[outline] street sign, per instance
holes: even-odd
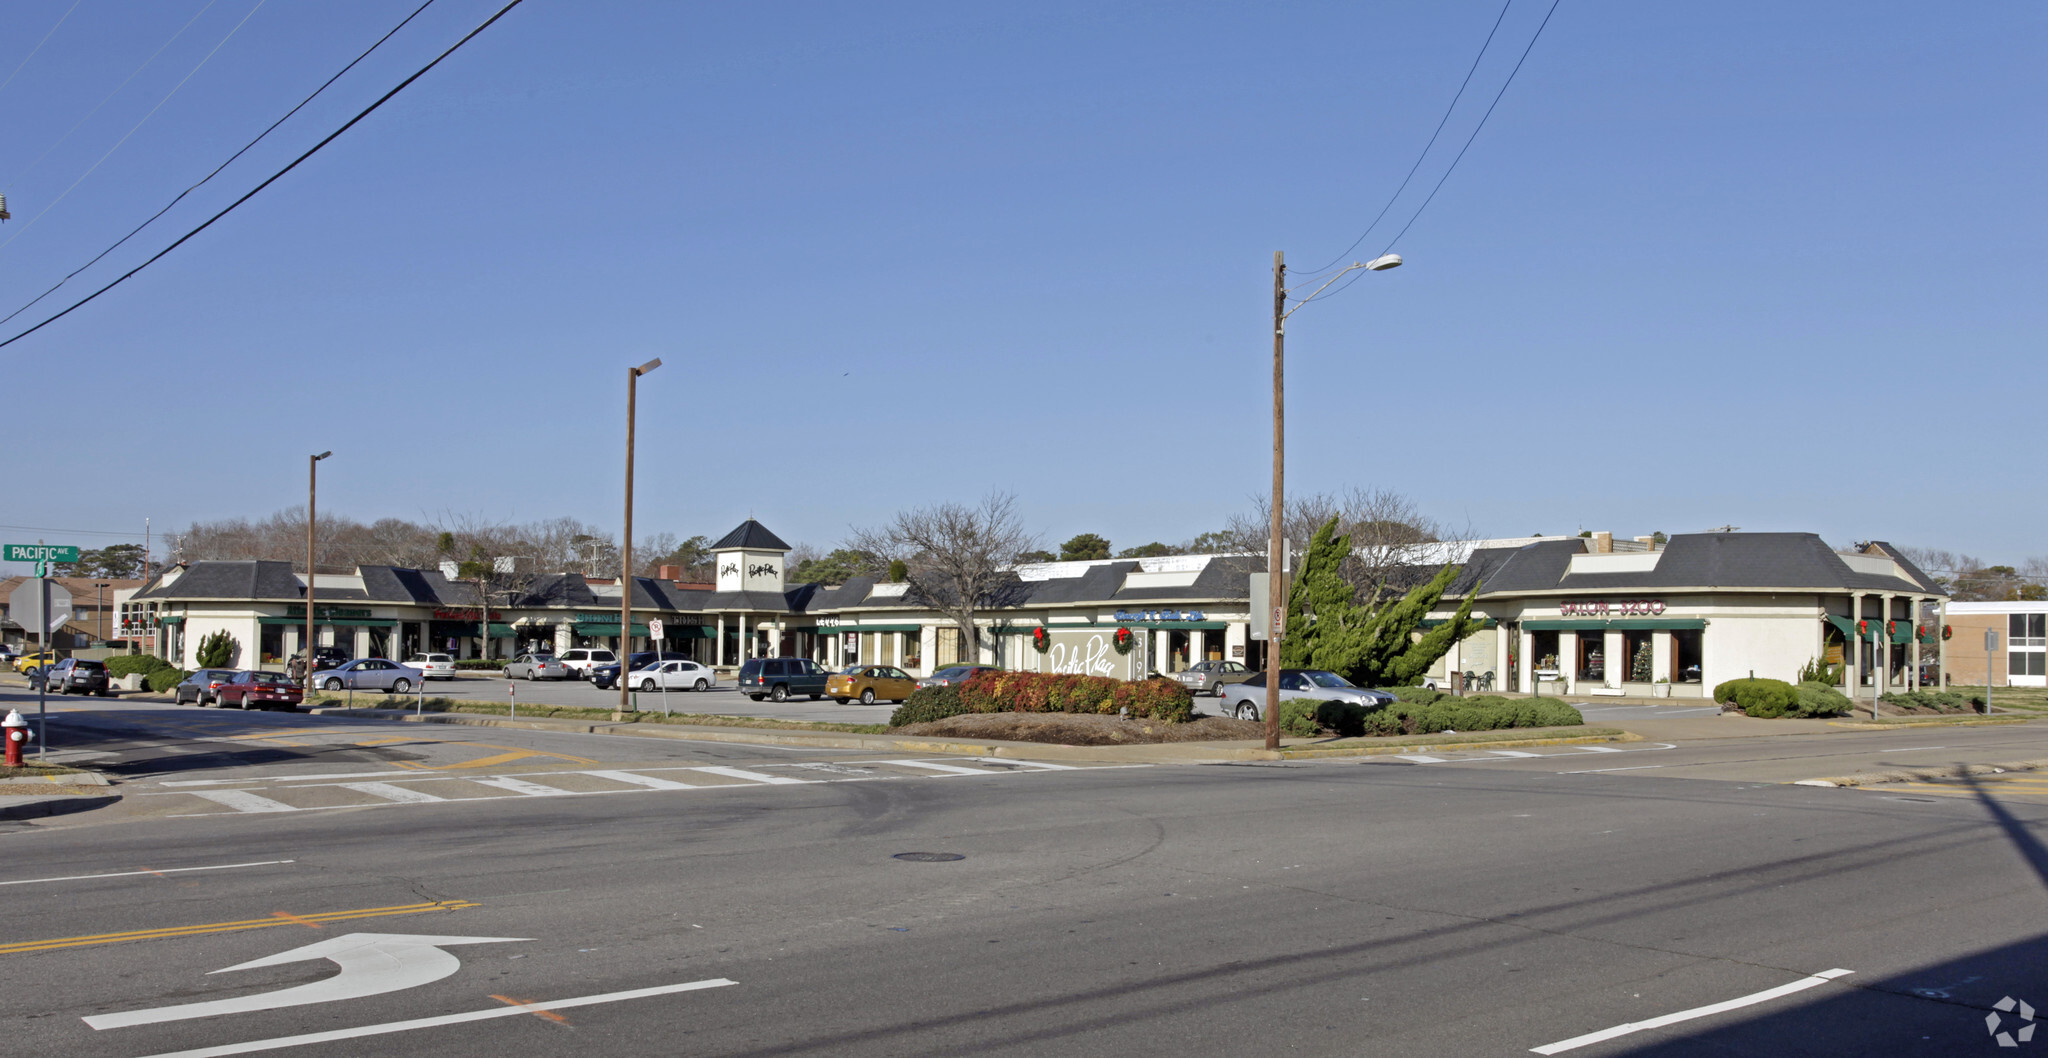
[[[11,562],[34,562],[75,563],[80,560],[79,547],[70,545],[14,544],[6,544],[5,549],[5,560]]]
[[[657,641],[662,639],[664,635],[664,629],[663,622],[658,618],[651,619],[648,623],[649,635],[651,639]]]
[[[1248,632],[1250,640],[1263,641],[1269,638],[1266,605],[1268,598],[1268,574],[1257,572],[1249,574],[1248,596],[1251,621]]]
[[[1996,629],[1985,629],[1985,648],[1987,653],[1996,652],[1998,649],[1999,635]]]
[[[45,626],[41,605],[41,580],[27,579],[9,595],[9,617],[26,632],[40,637]],[[72,596],[64,587],[55,583],[49,583],[51,610],[47,627],[54,631],[72,618]]]

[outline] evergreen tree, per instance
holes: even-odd
[[[231,664],[239,648],[238,641],[223,628],[200,639],[196,655],[197,665],[202,668],[224,668]]]
[[[1317,530],[1304,555],[1289,596],[1288,624],[1281,648],[1283,666],[1329,669],[1367,687],[1405,685],[1423,673],[1453,645],[1478,627],[1469,615],[1479,587],[1469,592],[1452,618],[1416,638],[1415,633],[1459,573],[1460,566],[1446,564],[1429,582],[1396,599],[1358,604],[1353,587],[1340,574],[1342,563],[1349,554],[1349,536],[1335,533],[1335,517]]]
[[[1652,644],[1646,639],[1632,657],[1630,681],[1646,683],[1652,680],[1653,657]]]
[[[1107,559],[1111,557],[1111,546],[1107,539],[1097,534],[1089,533],[1081,533],[1062,544],[1059,559],[1063,561],[1073,561]]]

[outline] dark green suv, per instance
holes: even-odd
[[[739,690],[755,702],[766,698],[779,702],[787,700],[791,695],[803,694],[814,700],[820,699],[824,693],[829,673],[815,662],[801,658],[750,659],[742,664],[738,676]]]

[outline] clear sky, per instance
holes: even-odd
[[[1311,269],[1351,244],[1414,163],[1500,10],[1499,3],[686,4],[530,0],[267,192],[111,294],[4,351],[8,525],[123,531],[270,512],[303,501],[305,455],[323,449],[321,508],[354,516],[620,519],[625,368],[659,355],[667,366],[641,381],[638,534],[720,534],[752,513],[789,540],[826,545],[901,508],[1009,489],[1050,542],[1093,530],[1120,546],[1192,538],[1269,487],[1271,253]],[[1397,249],[1408,263],[1300,310],[1289,324],[1290,487],[1386,487],[1481,535],[1744,527],[1947,547],[2005,561],[2048,552],[2036,452],[2044,384],[2048,7],[2037,4],[1563,2],[1483,133]],[[12,311],[198,179],[415,7],[418,0],[83,0],[0,94],[0,181],[14,218],[0,227],[0,313]],[[309,146],[495,10],[491,0],[439,0],[381,51],[155,226],[7,327],[4,337],[153,253]],[[1351,256],[1377,254],[1443,172],[1544,15],[1548,0],[1515,0],[1465,99],[1389,220]],[[74,0],[13,0],[0,33],[0,79],[12,72]],[[56,199],[161,101],[161,108],[60,202]]]

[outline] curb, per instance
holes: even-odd
[[[1938,769],[1901,769],[1795,781],[1793,785],[1844,787],[1857,787],[1899,782],[1919,782],[1957,779],[1969,776],[2032,771],[2048,769],[2048,758],[2022,761],[1961,765]]]
[[[109,793],[105,795],[61,795],[46,797],[14,796],[0,798],[0,821],[13,821],[73,814],[110,806],[123,800],[122,795]]]
[[[1642,741],[1642,736],[1624,731],[1609,735],[1590,735],[1521,739],[1475,741],[1454,741],[1396,746],[1365,746],[1324,749],[1283,749],[1277,756],[1288,759],[1331,757],[1393,755],[1471,749],[1512,748]]]
[[[1880,722],[1830,721],[1829,726],[1854,730],[1873,731],[1913,728],[1953,726],[1957,727],[1978,726],[2002,726],[2029,723],[2029,717],[1965,717],[1931,717],[1924,719],[1899,720],[1887,723]]]

